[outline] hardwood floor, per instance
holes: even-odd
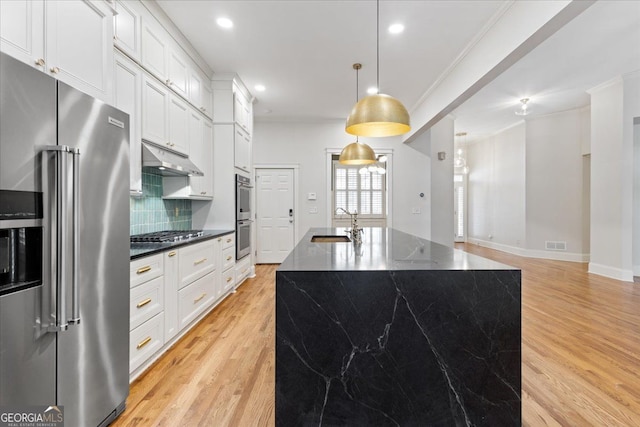
[[[640,426],[640,283],[627,283],[588,274],[584,264],[524,258],[465,243],[458,248],[523,269],[522,308],[522,370],[523,426]],[[249,280],[233,295],[222,303],[131,386],[126,410],[113,426],[274,426],[274,274],[276,265],[257,266],[257,278]]]

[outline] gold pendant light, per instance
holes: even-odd
[[[376,162],[376,156],[373,150],[369,145],[359,142],[358,137],[356,141],[347,145],[342,151],[339,158],[339,163],[350,165],[368,165]],[[356,102],[358,99],[358,72],[362,67],[361,63],[356,63],[352,65],[356,73]]]
[[[379,137],[400,135],[406,133],[411,130],[409,113],[401,102],[395,98],[389,95],[378,93],[373,95],[368,96],[357,102],[347,119],[345,129],[347,133],[360,136]],[[376,29],[377,33],[376,39],[377,47],[377,87],[379,91],[379,0],[377,0],[377,25]]]

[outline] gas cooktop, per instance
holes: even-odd
[[[202,236],[205,234],[202,230],[174,230],[170,231],[162,231],[142,234],[130,236],[130,242],[140,243],[155,242],[173,242],[180,241]]]

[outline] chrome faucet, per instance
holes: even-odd
[[[363,229],[360,227],[358,227],[357,218],[358,213],[355,211],[352,213],[339,206],[335,211],[336,215],[340,211],[341,211],[350,216],[351,220],[351,230],[346,231],[351,234],[351,239],[355,245],[360,245],[362,242],[362,237]]]

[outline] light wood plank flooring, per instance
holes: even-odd
[[[523,426],[640,426],[640,283],[626,283],[588,274],[584,264],[524,258],[464,243],[461,249],[523,269],[522,312]],[[246,281],[236,293],[223,302],[132,385],[126,411],[113,425],[118,426],[274,426],[274,265],[257,266],[257,278]]]

